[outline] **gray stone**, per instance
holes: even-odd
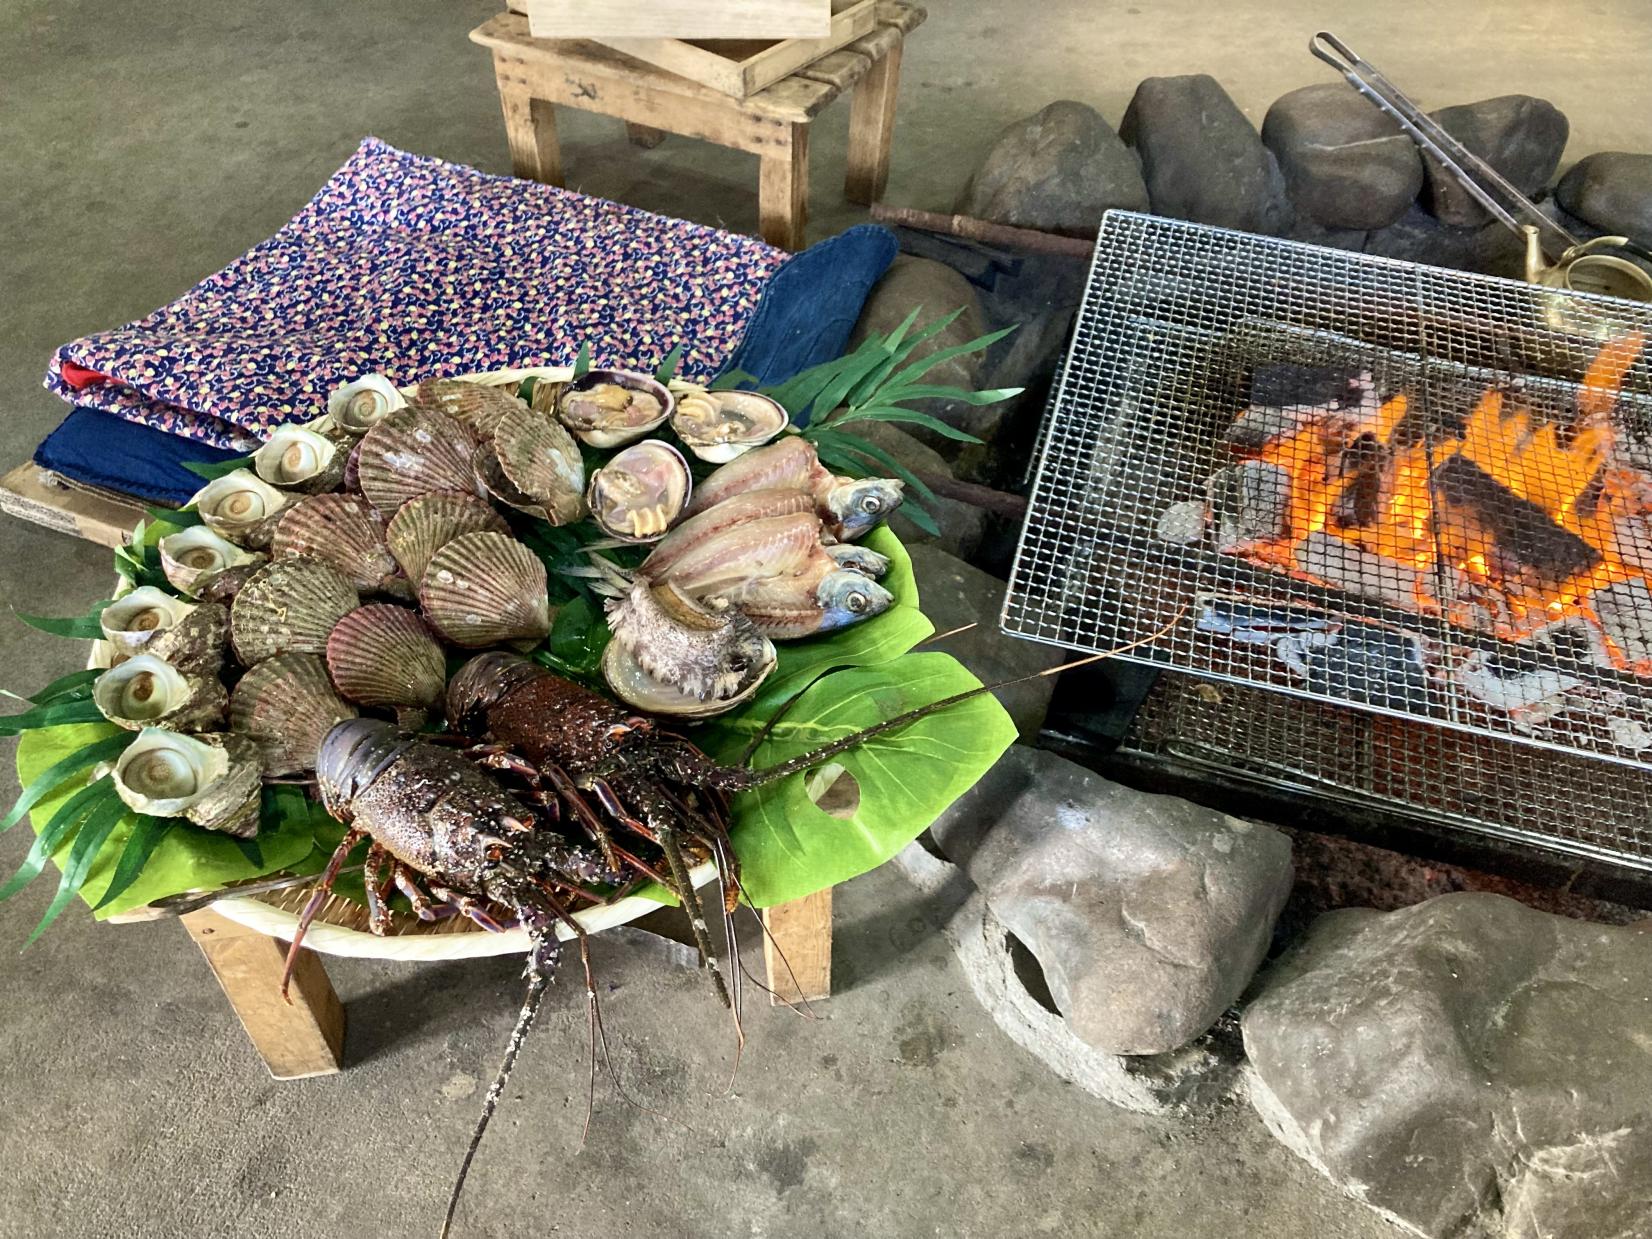
[[[1344,82],[1311,85],[1285,94],[1267,111],[1260,138],[1276,156],[1294,207],[1326,229],[1366,231],[1386,227],[1402,217],[1423,186],[1423,164],[1415,143],[1391,120]]]
[[[1323,915],[1293,951],[1264,976],[1242,1019],[1254,1104],[1276,1136],[1352,1195],[1418,1234],[1459,1239],[1587,1239],[1652,1235],[1652,932],[1560,918],[1494,894],[1459,892],[1388,914],[1353,908]]]
[[[1477,227],[1456,227],[1443,223],[1419,204],[1414,204],[1397,223],[1368,234],[1363,252],[1437,266],[1517,277],[1523,268],[1524,252],[1522,241],[1502,225],[1495,222]]]
[[[1145,212],[1150,206],[1137,158],[1093,107],[1070,100],[1060,100],[1004,129],[966,187],[955,208],[958,213],[1013,226],[1084,237],[1096,236],[1102,214],[1111,207]]]
[[[938,494],[932,499],[923,498],[908,488],[905,502],[890,521],[891,530],[906,544],[932,543],[949,554],[969,561],[980,549],[988,520],[987,513],[975,505]],[[921,477],[951,476],[952,469],[947,460],[932,448],[893,424],[866,420],[851,427],[853,433],[869,442]],[[911,509],[921,505],[939,528],[938,536],[919,527],[912,518]]]
[[[1623,235],[1643,245],[1652,246],[1652,155],[1607,151],[1586,156],[1571,168],[1557,186],[1556,197],[1561,207],[1598,229],[1602,235]]]
[[[1118,1054],[1160,1054],[1188,1044],[1211,1027],[1241,994],[1267,950],[1273,926],[1292,888],[1291,847],[1283,834],[1174,798],[1122,787],[1053,754],[1017,747],[930,829],[938,844],[981,888],[996,917],[1027,946],[1042,968],[1054,1001],[1076,1035],[1098,1050]]]
[[[1569,123],[1564,114],[1546,100],[1517,94],[1439,109],[1429,114],[1450,134],[1487,162],[1529,197],[1534,197],[1547,187],[1555,173],[1569,135]],[[1428,206],[1442,222],[1461,227],[1480,225],[1493,218],[1436,159],[1425,157]]]
[[[1256,130],[1213,77],[1202,75],[1145,78],[1139,85],[1120,125],[1120,135],[1138,154],[1154,212],[1164,215],[1255,232],[1280,233],[1288,227],[1290,211],[1278,165]]]

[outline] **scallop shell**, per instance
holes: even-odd
[[[229,719],[232,732],[245,736],[255,744],[268,775],[288,775],[313,770],[320,741],[335,723],[357,716],[357,711],[336,692],[320,655],[306,653],[284,653],[265,660],[247,672],[236,685],[229,702]]]
[[[159,539],[158,549],[163,571],[170,584],[184,593],[196,594],[214,577],[230,569],[260,563],[264,556],[242,549],[202,524]]]
[[[315,493],[335,489],[343,479],[347,452],[339,444],[313,429],[299,425],[285,425],[275,429],[253,457],[255,471],[260,478],[272,485],[305,493]]]
[[[409,599],[414,595],[410,582],[400,574],[396,560],[386,542],[386,524],[383,518],[362,496],[342,493],[309,496],[283,515],[272,538],[271,551],[273,559],[307,556],[327,562],[350,579],[359,591],[382,592]]]
[[[183,816],[198,826],[242,837],[253,837],[258,831],[262,769],[253,746],[245,738],[231,734],[182,735],[157,728],[145,728],[123,752],[111,775],[119,798],[136,812],[161,817]]]
[[[100,624],[104,639],[124,655],[139,652],[161,633],[175,626],[194,609],[194,605],[183,601],[154,586],[145,586],[134,590],[109,604],[100,615]]]
[[[268,545],[276,520],[295,500],[294,496],[277,489],[248,469],[239,469],[210,482],[193,496],[190,502],[210,529],[231,542],[244,548],[261,548]]]
[[[189,675],[153,654],[136,654],[99,675],[93,686],[93,701],[106,719],[128,730],[155,728],[183,730],[213,726],[221,719],[227,697],[216,677]]]
[[[508,536],[510,527],[491,505],[467,493],[445,492],[421,496],[406,502],[390,521],[386,533],[389,548],[408,579],[416,586],[435,551],[462,533],[492,532]]]
[[[658,686],[697,702],[725,702],[745,696],[772,671],[776,663],[776,648],[742,615],[725,604],[698,602],[670,584],[653,585],[639,581],[624,598],[608,603],[607,618],[615,646],[621,646],[647,678]],[[626,683],[638,683],[634,675]]]
[[[613,448],[638,440],[665,423],[675,411],[675,401],[668,388],[649,376],[620,370],[591,370],[585,375],[569,383],[558,398],[557,413],[562,423],[581,441],[596,448]]]
[[[570,524],[585,515],[583,458],[572,436],[556,420],[520,405],[498,421],[492,443],[480,448],[474,461],[478,480],[501,502],[557,525]]]
[[[390,414],[361,439],[357,468],[360,489],[378,510],[389,516],[405,502],[420,495],[440,491],[476,491],[470,462],[478,441],[462,423],[428,408],[410,406]]]
[[[462,423],[479,439],[485,441],[491,438],[500,419],[513,411],[526,408],[525,404],[508,391],[487,384],[451,379],[426,379],[419,384],[412,399],[413,405],[441,412]]]
[[[722,464],[774,439],[789,425],[789,415],[779,403],[755,392],[737,391],[695,391],[679,397],[671,422],[672,429],[696,457],[707,462]]]
[[[448,641],[469,649],[518,640],[538,640],[549,634],[550,620],[545,567],[529,549],[508,536],[489,532],[462,534],[441,548],[433,555],[421,580],[420,597],[426,617]]]
[[[323,653],[328,635],[339,620],[360,605],[358,592],[348,579],[329,564],[305,556],[274,561],[257,572],[237,593],[231,608],[231,639],[241,664],[251,667],[272,656],[287,652]]]
[[[369,604],[345,616],[334,629],[327,642],[326,663],[339,692],[351,700],[366,706],[405,706],[427,709],[441,700],[446,684],[445,655],[431,628],[415,611],[388,604]]]
[[[329,393],[327,404],[328,427],[354,437],[363,435],[390,413],[406,406],[407,402],[396,387],[384,375],[373,373],[344,384]]]
[[[644,440],[616,454],[591,477],[587,498],[594,521],[608,534],[632,542],[654,541],[664,536],[686,509],[692,490],[692,475],[682,453],[662,440]]]

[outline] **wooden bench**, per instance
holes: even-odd
[[[853,89],[845,195],[850,201],[868,205],[882,196],[887,181],[904,37],[926,19],[925,9],[893,0],[877,4],[877,28],[867,35],[745,98],[732,97],[593,42],[538,40],[529,35],[526,17],[506,11],[471,31],[472,41],[491,49],[514,171],[517,176],[561,186],[563,178],[554,107],[560,104],[626,121],[633,140],[651,146],[662,133],[698,138],[759,155],[759,232],[770,244],[794,250],[804,247],[807,216],[810,124],[822,110],[845,91]]]

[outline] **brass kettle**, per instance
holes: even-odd
[[[1526,244],[1525,278],[1528,282],[1570,291],[1599,294],[1644,301],[1652,300],[1652,275],[1626,258],[1600,252],[1604,250],[1626,250],[1631,244],[1626,237],[1605,236],[1569,246],[1552,265],[1546,262],[1537,227],[1528,223],[1522,227]]]

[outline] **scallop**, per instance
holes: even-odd
[[[187,675],[175,666],[151,654],[137,654],[101,674],[93,684],[93,701],[106,719],[129,730],[153,727],[176,730],[208,728],[220,721],[227,698],[217,678]]]
[[[478,443],[474,435],[460,422],[428,408],[410,407],[392,412],[361,439],[356,474],[362,491],[380,512],[390,515],[412,497],[440,491],[476,492],[471,461]]]
[[[198,826],[242,837],[253,837],[258,831],[262,769],[253,746],[245,738],[231,734],[188,736],[156,728],[145,728],[123,752],[112,773],[116,794],[135,812],[158,817],[184,817]]]
[[[462,534],[438,550],[432,557],[420,582],[420,597],[425,616],[447,641],[470,649],[508,642],[540,640],[550,632],[550,618],[545,567],[529,549],[510,537],[490,532]]]
[[[526,408],[525,404],[508,391],[482,383],[451,379],[430,379],[419,383],[412,400],[414,405],[441,412],[463,423],[478,439],[485,441],[491,438],[500,419],[510,413]]]
[[[386,521],[361,495],[337,493],[308,496],[282,516],[273,535],[270,552],[275,560],[303,555],[324,561],[345,575],[359,591],[381,592],[408,599],[414,597],[411,583],[399,572],[399,566],[386,541]]]
[[[592,476],[587,496],[592,518],[609,535],[631,542],[646,542],[661,539],[686,509],[692,490],[692,477],[686,460],[677,449],[661,440],[645,440],[616,454]]]
[[[194,605],[176,598],[157,587],[145,586],[134,590],[108,605],[99,618],[104,639],[123,654],[138,653],[158,635],[177,624],[194,609]]]
[[[225,539],[203,524],[161,538],[157,546],[165,577],[173,587],[187,594],[196,594],[214,577],[230,569],[261,563],[264,556],[246,550]]]
[[[389,523],[386,533],[389,548],[408,579],[416,586],[435,552],[454,538],[465,533],[488,532],[509,535],[509,525],[488,503],[467,493],[444,492],[417,497],[404,504]]]
[[[570,524],[585,515],[583,456],[572,436],[555,420],[519,404],[498,422],[492,442],[479,448],[474,461],[477,480],[500,502],[556,525]]]
[[[407,402],[396,387],[383,374],[371,373],[336,388],[328,395],[327,410],[329,426],[352,436],[360,437],[395,410],[405,407]]]
[[[582,442],[597,448],[612,448],[636,441],[664,424],[676,408],[674,399],[666,386],[645,375],[619,370],[593,370],[567,385],[558,398],[557,412],[560,420]]]
[[[286,425],[275,429],[253,457],[255,471],[261,479],[275,486],[304,493],[315,493],[334,489],[342,482],[348,452],[337,443],[317,431],[300,425]]]
[[[347,577],[325,562],[307,557],[280,559],[259,570],[238,592],[231,607],[231,639],[241,664],[251,667],[274,655],[289,652],[323,653],[328,635],[340,619],[361,604],[358,593]]]
[[[334,683],[342,695],[365,706],[411,707],[425,711],[441,700],[447,679],[444,651],[429,625],[415,611],[389,604],[369,604],[345,616],[334,629],[327,642],[326,661]]]
[[[313,769],[321,740],[334,724],[357,716],[357,711],[336,692],[321,656],[308,653],[285,653],[266,659],[247,672],[236,685],[229,702],[229,726],[234,733],[246,736],[256,746],[267,774],[274,776],[302,773]]]
[[[779,402],[754,392],[732,391],[717,392],[698,390],[678,398],[676,410],[671,419],[672,429],[696,457],[707,462],[722,464],[773,440],[789,425],[789,416]]]
[[[237,546],[253,549],[267,547],[277,518],[296,501],[293,496],[274,487],[249,470],[239,469],[208,483],[189,501],[210,529]]]

